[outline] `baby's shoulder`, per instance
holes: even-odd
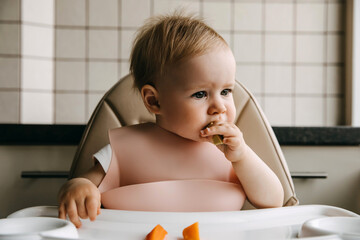
[[[157,126],[153,123],[139,123],[141,124],[130,125],[112,129],[109,130],[109,136],[110,138],[114,138],[121,137],[121,138],[128,137],[134,138],[135,137],[142,137],[149,136],[155,131],[156,127]]]
[[[112,129],[109,132],[109,138],[112,149],[116,149],[124,154],[127,152],[138,151],[140,145],[143,152],[150,151],[156,146],[160,144],[157,136],[158,128],[155,123],[143,123],[139,124]]]

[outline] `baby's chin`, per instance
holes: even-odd
[[[206,138],[204,137],[202,137],[199,135],[200,136],[195,136],[191,138],[188,138],[188,139],[193,141],[195,142],[202,143],[206,143],[210,141]]]
[[[200,134],[201,129],[194,129],[196,130],[190,129],[186,129],[186,131],[184,131],[184,128],[178,128],[174,129],[163,127],[162,128],[174,134],[183,139],[188,140],[194,142],[206,142],[206,138],[201,137]]]
[[[197,142],[201,142],[202,141],[200,136],[188,136],[184,135],[186,136],[180,136],[183,138],[190,141]]]
[[[199,135],[200,133],[198,135],[194,134],[177,133],[176,133],[175,134],[182,138],[186,140],[188,140],[192,142],[204,142],[207,140]]]

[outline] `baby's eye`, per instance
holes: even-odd
[[[205,91],[200,91],[195,93],[191,96],[196,98],[199,99],[206,97],[207,95]]]
[[[232,89],[225,89],[221,91],[221,95],[225,96],[229,95],[232,91]]]

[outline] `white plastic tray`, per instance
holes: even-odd
[[[126,211],[102,209],[101,213],[93,223],[88,220],[82,220],[83,225],[78,231],[80,239],[92,239],[143,240],[147,234],[159,223],[169,232],[167,240],[182,239],[182,230],[188,226],[195,222],[199,222],[200,234],[202,240],[241,239],[296,239],[303,223],[307,220],[322,217],[342,216],[353,217],[360,217],[357,214],[340,208],[322,205],[301,205],[303,206],[286,207],[274,209],[267,209],[225,212],[198,212],[194,213],[162,212],[152,212]],[[40,206],[25,209],[15,212],[7,217],[48,216],[57,217],[57,207]],[[334,235],[322,237],[306,238],[307,239],[342,239]]]

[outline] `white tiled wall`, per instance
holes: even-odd
[[[128,73],[128,62],[132,41],[137,28],[143,24],[144,20],[153,15],[170,13],[175,10],[181,9],[201,16],[224,37],[232,49],[237,62],[237,79],[244,83],[254,94],[263,108],[272,125],[283,126],[325,126],[340,125],[344,123],[344,28],[344,20],[345,0],[152,0],[0,0],[0,123],[36,123],[59,124],[86,123],[100,98],[120,77]]]

